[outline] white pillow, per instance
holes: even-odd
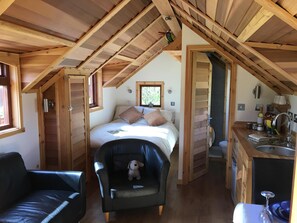
[[[172,111],[166,110],[160,110],[161,113],[164,118],[168,121],[172,122],[174,118],[173,115]],[[145,115],[152,112],[157,110],[157,108],[152,108],[144,107],[143,114]]]

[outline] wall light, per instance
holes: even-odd
[[[171,94],[172,93],[172,89],[170,88],[167,90],[168,94]]]
[[[256,85],[254,89],[253,90],[254,97],[257,99],[259,99],[261,94],[261,86],[260,85]]]
[[[132,89],[130,88],[127,89],[128,93],[132,93]]]

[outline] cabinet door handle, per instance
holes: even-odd
[[[73,109],[73,107],[72,106],[68,106],[68,111],[72,111]]]

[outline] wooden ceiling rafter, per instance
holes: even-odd
[[[130,62],[134,62],[136,60],[133,58],[131,58],[127,56],[120,55],[116,55],[115,58],[126,61]]]
[[[78,69],[81,69],[87,65],[93,60],[101,53],[102,53],[105,47],[112,43],[117,39],[124,33],[134,25],[145,15],[151,10],[155,7],[153,3],[151,3],[135,17],[128,23],[123,27],[107,41],[97,49],[83,62],[78,66]]]
[[[249,39],[252,35],[264,25],[267,21],[271,19],[274,14],[271,12],[262,7],[252,19],[246,26],[243,30],[238,37],[238,40],[242,42],[244,42]]]
[[[42,56],[46,55],[47,56],[52,55],[63,54],[65,51],[69,49],[69,47],[59,47],[61,48],[56,48],[43,50],[30,52],[26,53],[20,54],[20,58],[23,58],[37,56],[41,56],[42,54]]]
[[[18,25],[11,23],[6,21],[0,20],[0,27],[1,31],[5,31],[27,37],[37,39],[44,41],[49,42],[60,45],[64,46],[73,47],[75,44],[75,42],[52,35],[38,31]]]
[[[206,1],[206,14],[211,18],[214,20],[215,20],[217,10],[218,0],[210,0]],[[206,20],[206,25],[211,31],[215,31],[213,29],[213,25],[207,21]]]
[[[271,12],[277,17],[290,26],[296,30],[297,30],[297,18],[281,7],[272,1],[270,0],[255,0],[257,3],[267,10]]]
[[[232,46],[228,43],[225,42],[222,38],[215,35],[211,36],[217,41],[224,45],[227,49],[233,52],[240,58],[244,61],[246,62],[244,63],[239,59],[234,56],[233,55],[233,59],[236,59],[236,62],[264,83],[266,84],[273,89],[277,91],[280,91],[274,87],[277,85],[279,86],[287,92],[292,93],[293,93],[293,91],[270,74],[257,64],[249,58],[241,53],[241,52]],[[206,39],[208,42],[215,43],[216,47],[220,47],[220,50],[224,50],[224,52],[228,52],[231,56],[231,54],[216,43],[216,42],[206,35],[207,34],[212,31],[210,31],[205,29],[203,30],[207,33],[205,34],[203,33],[196,28],[197,29],[192,31],[194,31]],[[267,78],[268,79],[266,79],[260,75],[257,71],[255,71],[252,67],[256,68],[261,74]],[[197,25],[201,28],[200,24],[199,24],[195,21]],[[184,20],[183,23],[187,24]],[[250,64],[249,65],[245,64],[246,63]]]
[[[118,55],[121,53],[134,42],[138,39],[146,32],[163,18],[162,17],[161,15],[157,18],[145,28],[139,33],[129,42],[124,45],[121,49],[108,59],[104,62],[91,73],[94,73],[100,70],[101,69],[111,61]]]
[[[13,4],[15,0],[1,0],[0,3],[0,15],[1,15]]]
[[[213,37],[217,41],[221,42],[228,50],[235,52],[237,56],[241,57],[244,61],[245,61],[250,64],[249,65],[254,67],[261,72],[261,74],[265,76],[268,79],[265,79],[262,77],[254,70],[248,66],[246,65],[243,67],[247,68],[247,66],[250,73],[252,69],[252,73],[255,77],[259,78],[261,81],[265,83],[273,89],[276,89],[267,81],[269,80],[276,86],[278,86],[283,89],[287,92],[289,93],[293,93],[292,89],[288,88],[285,84],[281,83],[280,81],[265,70],[249,58],[243,54],[237,49],[232,46],[223,39],[221,38],[223,37],[219,37],[216,35],[211,35],[214,34],[214,33],[201,24],[193,18],[180,8],[176,8],[177,11],[178,9],[180,13],[187,17],[187,19],[192,21],[194,23],[205,32],[207,33],[203,35],[209,34],[208,35]],[[182,22],[185,23],[186,20]]]
[[[37,75],[37,77],[30,83],[23,88],[23,92],[28,92],[41,80],[49,73],[53,70],[69,55],[83,44],[95,33],[103,26],[116,14],[126,5],[132,0],[123,0],[118,4],[108,13],[97,23],[92,27],[78,40],[74,46],[68,49],[65,53],[60,56],[50,64],[47,68]]]
[[[297,79],[292,75],[287,72],[274,63],[266,57],[251,47],[247,45],[246,45],[240,41],[231,33],[215,21],[213,20],[195,7],[186,1],[184,0],[179,0],[181,1],[187,5],[190,9],[198,15],[205,19],[209,21],[224,34],[241,46],[242,48],[261,60],[267,65],[273,69],[277,72],[282,76],[297,85]],[[180,11],[181,10],[185,12],[186,12],[178,6],[171,2],[171,5],[176,9]]]
[[[182,23],[183,23],[197,34],[203,38],[218,50],[218,52],[222,54],[223,56],[228,57],[234,62],[237,63],[249,72],[254,76],[260,80],[264,83],[266,83],[268,86],[276,91],[279,91],[279,89],[275,89],[275,88],[272,84],[262,77],[254,70],[250,67],[248,66],[240,60],[233,55],[231,54],[222,47],[217,43],[205,34],[191,24],[189,22],[182,18]],[[219,38],[221,37],[216,37]],[[222,38],[221,40],[223,40]]]
[[[245,44],[251,47],[255,48],[272,49],[282,50],[291,51],[297,51],[297,46],[291,45],[279,44],[269,43],[253,42],[245,42]]]
[[[139,59],[145,55],[157,45],[161,43],[163,40],[164,42],[164,37],[162,37],[159,39],[154,43],[147,49],[135,59],[136,63]],[[113,77],[102,86],[105,87],[109,86],[109,84],[113,82],[113,80],[117,78],[131,66],[135,66],[135,64],[131,63],[128,65]],[[145,63],[145,62],[140,65],[141,68],[143,66],[141,65]]]
[[[181,30],[181,28],[177,20],[173,10],[168,0],[152,0],[152,1],[162,16],[164,20],[167,24],[171,31],[176,37]]]
[[[128,75],[122,80],[118,83],[117,82],[116,88],[120,87],[123,83],[133,76],[138,72],[147,64],[150,62],[159,55],[162,51],[163,50],[160,50],[158,51],[146,61],[134,71]]]

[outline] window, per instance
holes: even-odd
[[[88,78],[88,84],[89,102],[89,107],[91,112],[94,111],[101,109],[102,109],[103,105],[102,104],[102,73],[103,72],[99,71],[98,72],[92,75]]]
[[[156,107],[163,108],[163,89],[164,83],[162,82],[137,82],[137,104],[141,106],[152,107]]]
[[[2,130],[7,129],[12,127],[12,117],[11,98],[10,77],[9,72],[9,66],[5,64],[1,63],[0,64],[0,130]]]
[[[97,106],[98,105],[97,98],[97,75],[95,74],[91,76],[88,79],[89,95],[89,107],[92,108]]]
[[[24,132],[22,115],[21,90],[20,76],[19,63],[19,54],[9,54],[0,52],[0,138],[2,138],[13,135],[19,133]]]

